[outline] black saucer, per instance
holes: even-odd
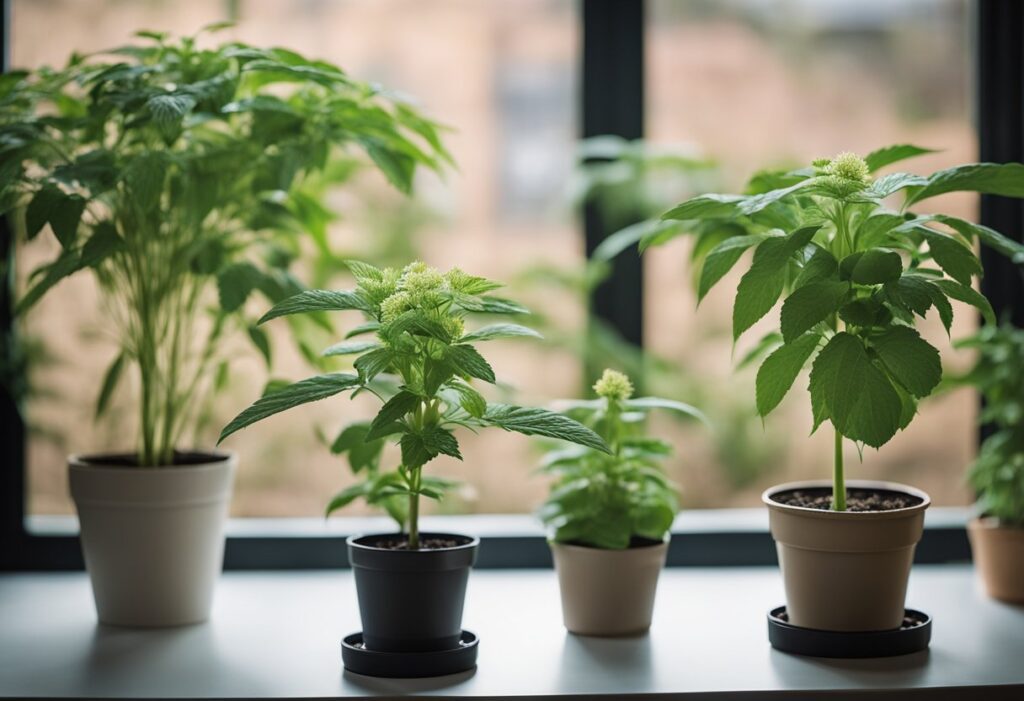
[[[459,646],[448,650],[421,652],[385,652],[368,650],[363,645],[361,632],[348,635],[341,642],[342,659],[345,668],[351,672],[368,676],[396,678],[431,677],[452,674],[472,669],[476,664],[478,648],[478,637],[473,633],[463,629]]]
[[[798,627],[787,622],[785,605],[772,610],[768,615],[768,631],[770,644],[780,651],[801,655],[832,658],[864,658],[885,657],[909,654],[926,649],[930,643],[932,622],[930,615],[911,609],[905,609],[904,621],[899,629],[882,631],[860,632],[825,631]]]

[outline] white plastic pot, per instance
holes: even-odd
[[[132,465],[129,457],[120,455],[76,456],[69,457],[69,486],[79,517],[83,555],[91,580],[99,621],[104,624],[143,627],[174,626],[202,622],[209,618],[215,582],[222,568],[225,525],[237,457],[233,452],[185,455],[184,465],[142,468]]]

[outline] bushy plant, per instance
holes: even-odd
[[[517,315],[527,311],[514,302],[488,295],[502,285],[455,269],[442,273],[418,261],[402,269],[380,268],[352,260],[348,264],[358,283],[355,291],[309,290],[278,303],[259,322],[293,314],[351,310],[361,312],[367,320],[349,331],[345,339],[373,334],[373,340],[346,340],[325,349],[324,356],[355,355],[355,373],[343,372],[314,376],[265,395],[224,427],[221,440],[242,428],[287,409],[344,392],[373,394],[383,402],[372,422],[351,426],[339,436],[339,451],[360,451],[356,464],[366,469],[367,479],[336,496],[328,505],[328,513],[361,497],[383,507],[407,528],[409,549],[419,548],[419,497],[439,499],[451,483],[424,475],[423,466],[441,454],[461,459],[459,444],[452,431],[461,426],[472,430],[489,427],[571,441],[603,452],[609,450],[603,439],[588,428],[563,415],[542,409],[490,403],[469,383],[473,379],[496,383],[494,370],[473,344],[494,339],[536,336],[536,332],[519,324],[497,323],[467,330],[465,321],[469,315]],[[394,471],[380,472],[379,461],[384,439],[398,441],[402,458]],[[392,498],[400,497],[408,503],[404,512]]]
[[[9,72],[0,79],[0,213],[24,207],[24,236],[31,241],[48,225],[62,248],[56,259],[34,271],[16,312],[23,314],[58,282],[82,270],[92,270],[100,284],[120,349],[103,382],[96,410],[102,412],[126,367],[137,367],[139,378],[139,465],[169,465],[202,389],[224,378],[227,366],[220,348],[231,329],[243,329],[269,363],[270,345],[266,335],[245,317],[244,302],[256,291],[276,303],[303,289],[286,268],[300,252],[300,239],[308,235],[318,247],[328,247],[322,228],[313,223],[324,208],[302,190],[305,177],[328,170],[345,148],[362,150],[398,189],[409,191],[417,167],[439,168],[447,158],[434,124],[408,105],[384,96],[376,87],[354,80],[337,67],[282,48],[263,49],[232,41],[211,49],[200,48],[194,36],[173,40],[163,33],[139,32],[147,42],[90,55],[73,55],[64,69]],[[200,323],[205,309],[211,309],[209,323]],[[220,300],[209,294],[215,286]]]
[[[983,442],[969,473],[970,483],[977,493],[979,510],[984,514],[996,518],[1002,524],[1024,528],[1024,330],[1006,323],[999,327],[991,326],[983,328],[972,338],[959,342],[957,346],[977,348],[978,360],[968,374],[956,381],[974,386],[986,400],[978,421],[992,426],[994,430]]]
[[[879,169],[929,150],[907,144],[882,148],[862,158],[849,152],[817,161],[808,168],[785,172],[760,172],[751,179],[744,194],[708,194],[689,199],[663,215],[666,220],[699,223],[697,245],[706,250],[697,287],[700,299],[736,265],[745,250],[754,249],[753,262],[738,284],[732,316],[734,340],[765,316],[782,297],[779,329],[768,334],[758,347],[767,354],[756,375],[756,406],[763,417],[778,405],[804,367],[811,366],[809,390],[815,429],[827,420],[834,426],[834,469],[833,510],[846,509],[842,439],[879,448],[912,421],[920,399],[930,394],[942,378],[938,351],[920,336],[914,325],[934,306],[948,333],[953,318],[952,298],[976,306],[990,323],[993,315],[989,302],[970,285],[983,270],[972,245],[977,241],[1024,262],[1024,246],[987,227],[945,214],[916,215],[910,207],[935,196],[960,190],[1024,198],[1024,164],[966,164],[924,176],[901,172],[875,177]],[[641,241],[642,246],[667,240],[662,232]],[[886,203],[900,194],[903,201],[893,209]]]
[[[660,439],[647,436],[644,430],[646,416],[652,409],[665,409],[703,420],[703,415],[693,407],[679,402],[652,397],[632,398],[633,386],[627,376],[614,370],[606,370],[593,388],[598,396],[597,400],[562,402],[567,415],[594,429],[612,449],[609,453],[581,445],[554,449],[545,454],[540,471],[556,476],[550,495],[539,512],[540,519],[550,528],[552,541],[608,549],[625,549],[639,539],[662,541],[668,533],[678,510],[676,490],[665,475],[659,463],[673,452],[671,445]]]

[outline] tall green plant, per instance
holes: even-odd
[[[608,447],[596,433],[568,417],[547,410],[490,403],[468,383],[472,378],[495,384],[495,372],[473,344],[501,338],[537,336],[536,332],[519,324],[497,323],[467,331],[464,321],[469,314],[510,315],[526,313],[525,309],[511,301],[487,295],[502,285],[455,269],[443,274],[418,261],[401,270],[383,269],[352,260],[348,264],[357,281],[357,289],[343,291],[309,290],[282,301],[265,314],[259,323],[294,314],[352,310],[361,312],[367,320],[349,331],[346,338],[374,333],[375,340],[344,341],[325,349],[324,356],[355,355],[355,373],[331,373],[308,378],[262,397],[223,428],[220,440],[249,425],[290,408],[346,392],[375,394],[383,405],[374,419],[345,436],[346,450],[365,450],[368,480],[333,498],[327,513],[362,496],[375,506],[396,495],[407,499],[408,511],[390,508],[391,516],[407,524],[409,549],[418,549],[420,496],[439,500],[449,483],[424,476],[423,466],[441,454],[462,459],[453,429],[495,427],[524,434],[557,438],[607,452]],[[386,438],[398,441],[402,461],[381,481],[377,465],[382,444],[373,443]],[[395,381],[381,385],[381,376],[392,375]]]
[[[939,354],[913,327],[934,306],[948,333],[953,315],[951,298],[976,306],[991,323],[992,307],[970,284],[983,270],[972,247],[976,240],[1024,263],[1024,247],[987,227],[945,214],[917,215],[909,208],[934,196],[961,190],[1024,198],[1024,164],[966,164],[924,176],[901,172],[875,177],[876,170],[929,150],[907,144],[879,149],[863,158],[847,152],[797,171],[757,173],[744,194],[710,194],[689,199],[663,215],[665,220],[738,224],[742,232],[719,241],[704,257],[697,289],[700,300],[738,262],[745,250],[754,249],[753,261],[737,287],[732,319],[734,340],[765,316],[783,298],[779,326],[759,345],[767,354],[756,375],[756,406],[763,417],[778,405],[804,367],[811,366],[809,390],[814,429],[829,420],[834,428],[833,510],[844,510],[846,502],[842,439],[878,448],[912,422],[920,399],[930,394],[942,378]],[[640,246],[666,240],[664,235],[652,234]],[[885,203],[900,194],[903,201],[893,209]]]
[[[65,69],[11,72],[0,79],[0,214],[24,207],[24,236],[31,241],[48,225],[62,248],[58,258],[34,271],[16,312],[22,315],[56,284],[81,270],[91,270],[98,278],[121,349],[103,380],[96,411],[101,414],[125,369],[134,366],[140,379],[138,463],[149,466],[170,464],[201,390],[224,377],[227,366],[221,348],[231,329],[244,330],[269,363],[272,351],[267,336],[244,314],[245,301],[256,291],[276,303],[303,289],[287,270],[307,237],[321,250],[328,249],[321,202],[303,189],[307,178],[323,177],[346,151],[363,151],[396,188],[408,192],[419,166],[437,169],[448,159],[435,125],[408,105],[383,96],[376,87],[354,80],[335,66],[281,48],[263,49],[232,41],[212,49],[200,48],[194,36],[174,41],[163,33],[139,32],[147,42],[88,56],[73,55]]]
[[[973,337],[957,343],[958,347],[976,348],[979,354],[976,364],[966,375],[955,380],[956,384],[965,384],[975,387],[985,399],[984,408],[979,416],[979,422],[992,425],[994,430],[983,442],[969,473],[970,484],[978,493],[978,506],[983,514],[997,518],[1002,525],[1024,527],[1024,330],[1005,323],[999,327],[984,327]]]

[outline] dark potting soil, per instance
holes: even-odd
[[[884,490],[847,489],[847,497],[846,510],[852,512],[887,511],[912,507],[922,503],[922,499],[908,494]],[[772,500],[781,504],[792,506],[822,510],[830,510],[832,506],[832,488],[815,488],[789,491],[772,496]]]
[[[400,550],[405,551],[410,550],[407,536],[395,536],[391,535],[367,540],[362,544],[370,547],[388,550]],[[419,550],[437,550],[458,547],[466,544],[470,540],[453,538],[426,536],[420,538]]]
[[[107,467],[139,468],[138,457],[134,454],[120,453],[118,454],[101,454],[82,456],[81,461],[89,465]],[[227,459],[227,455],[222,453],[184,452],[175,451],[172,462],[170,466],[192,466],[209,464]]]

